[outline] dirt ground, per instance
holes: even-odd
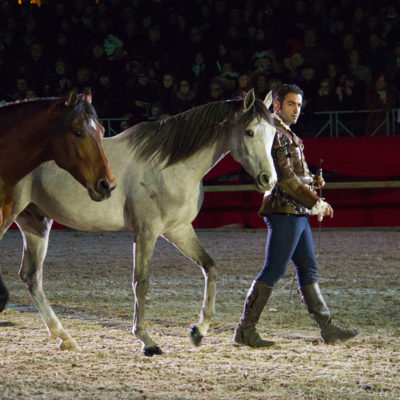
[[[0,316],[0,400],[35,399],[228,399],[400,399],[400,300],[399,285],[400,229],[394,230],[325,230],[313,232],[316,246],[319,250],[320,285],[336,322],[363,330],[361,335],[341,345],[329,346],[321,344],[317,329],[301,302],[294,282],[292,265],[276,289],[260,320],[259,329],[264,337],[276,341],[276,346],[261,351],[232,345],[232,338],[235,326],[239,319],[247,290],[263,262],[266,232],[262,230],[198,230],[201,242],[218,264],[219,277],[217,288],[216,316],[202,347],[193,348],[188,337],[190,325],[197,320],[202,301],[203,274],[173,247],[161,239],[157,243],[152,263],[152,273],[146,312],[149,331],[163,350],[164,354],[149,358],[142,355],[140,342],[131,335],[133,304],[134,300],[131,288],[131,233],[122,232],[101,234],[70,231],[53,231],[44,270],[44,288],[63,324],[82,347],[82,353],[60,351],[56,341],[49,340],[41,319],[17,273],[21,256],[22,240],[18,231],[9,231],[0,243],[2,273],[11,295],[9,306]]]

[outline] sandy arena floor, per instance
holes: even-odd
[[[239,319],[247,290],[263,262],[266,232],[262,230],[204,230],[198,232],[203,245],[218,264],[219,278],[217,288],[216,314],[208,335],[200,348],[192,348],[188,336],[190,324],[197,321],[202,301],[203,279],[202,272],[162,239],[158,241],[152,263],[152,273],[146,312],[149,332],[164,351],[164,355],[148,358],[142,355],[140,342],[131,335],[133,300],[131,287],[132,259],[131,233],[122,232],[100,234],[69,231],[53,231],[44,270],[44,287],[54,309],[67,329],[84,350],[80,353],[59,351],[57,342],[49,340],[39,315],[17,273],[21,256],[22,240],[18,231],[9,231],[0,243],[2,275],[11,293],[11,303],[0,316],[0,400],[30,399],[93,399],[97,400],[138,399],[400,399],[400,230],[322,230],[321,234],[314,232],[315,244],[319,247],[320,284],[335,321],[347,326],[362,328],[362,334],[351,341],[334,347],[321,344],[316,326],[306,312],[294,285],[292,265],[277,287],[261,318],[258,329],[267,338],[275,340],[277,345],[269,349],[257,350],[232,346],[232,334]]]

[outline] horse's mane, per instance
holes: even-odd
[[[64,104],[66,98],[62,97],[41,97],[37,98],[18,100],[14,101],[5,103],[0,105],[0,111],[5,112],[15,107],[28,107],[33,113],[36,107],[42,107],[48,103],[53,104],[54,108]],[[90,118],[98,119],[97,113],[92,105],[85,101],[78,101],[76,105],[65,110],[65,107],[62,108],[63,113],[59,122],[60,128],[70,125],[77,115],[82,113],[86,115],[88,120]],[[23,109],[26,111],[26,108]]]
[[[59,97],[44,97],[38,98],[29,98],[7,102],[2,104],[0,104],[0,108],[3,108],[11,106],[16,106],[28,103],[28,104],[38,102],[44,100],[42,101],[50,100],[52,101],[62,99]]]
[[[230,125],[234,120],[235,113],[243,109],[243,98],[238,98],[232,100],[213,102],[198,106],[181,113],[160,121],[139,123],[126,131],[139,158],[146,160],[150,159],[157,164],[166,161],[166,167],[187,158],[213,142],[222,135],[225,141],[231,131]],[[271,121],[270,114],[263,102],[257,99],[254,104],[253,110],[242,114],[237,123],[245,127],[253,118],[263,118]]]

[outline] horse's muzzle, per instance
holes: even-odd
[[[112,190],[114,190],[116,186],[114,182],[112,182],[108,179],[99,179],[96,184],[94,189],[90,187],[88,187],[89,196],[90,196],[92,200],[97,201],[101,201],[109,198],[111,195]]]
[[[258,191],[263,192],[271,190],[275,186],[276,182],[277,181],[276,176],[272,176],[272,177],[265,173],[261,173],[256,177],[255,181],[256,187]]]

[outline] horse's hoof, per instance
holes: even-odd
[[[162,350],[157,346],[156,345],[151,347],[145,348],[143,349],[144,355],[148,357],[152,357],[154,355],[159,355],[163,354]]]
[[[201,335],[199,329],[194,325],[193,324],[191,328],[190,335],[191,341],[194,346],[200,346],[203,338],[203,335]]]
[[[62,340],[59,346],[60,349],[64,351],[71,351],[80,352],[81,350],[80,346],[78,345],[74,339],[65,339],[63,340]]]

